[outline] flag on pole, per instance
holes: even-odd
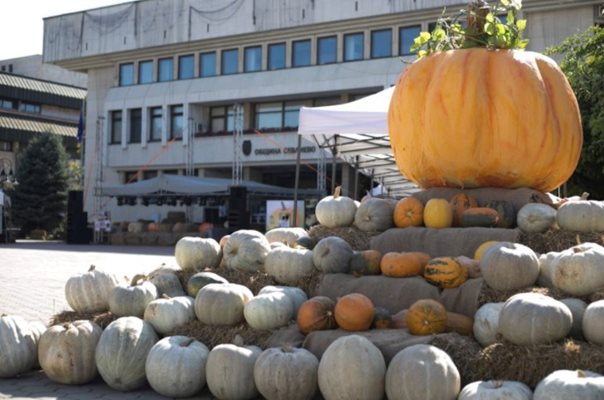
[[[84,123],[83,113],[80,113],[78,125],[76,139],[77,137],[78,142],[81,142],[82,138],[83,138],[85,126]]]

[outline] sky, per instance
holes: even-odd
[[[43,18],[121,3],[129,2],[132,0],[1,0],[0,5],[0,60],[3,60],[37,54],[42,54],[43,40]]]

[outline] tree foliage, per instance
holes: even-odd
[[[11,194],[12,206],[12,216],[16,225],[20,227],[23,233],[27,233],[34,229],[43,229],[50,233],[59,228],[65,218],[68,181],[66,152],[59,138],[54,134],[46,133],[31,141],[20,157],[16,176],[19,183]]]
[[[581,112],[584,137],[584,142],[580,162],[569,183],[571,192],[578,194],[585,191],[590,193],[590,198],[604,199],[604,27],[594,26],[582,33],[564,40],[561,44],[548,50],[548,54],[564,54],[560,65],[567,76],[577,98]]]

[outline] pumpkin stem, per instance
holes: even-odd
[[[585,192],[583,192],[581,196],[581,200],[587,200],[590,194],[591,193]]]
[[[494,388],[501,388],[503,385],[503,381],[501,380],[495,380],[490,382],[492,382],[493,389]]]
[[[483,42],[484,32],[484,26],[486,22],[486,18],[490,11],[490,6],[483,0],[478,0],[469,4],[467,10],[467,27],[465,35],[467,41],[468,39],[473,43],[479,43]]]
[[[72,327],[72,323],[68,322],[63,324],[63,328],[66,330],[70,329]]]
[[[172,297],[165,293],[163,293],[162,298],[167,299],[171,299]]]
[[[96,266],[95,265],[91,265],[88,271],[89,272],[93,272],[96,268]]]
[[[190,337],[188,337],[187,340],[186,340],[179,345],[182,347],[187,347],[191,345],[195,340],[194,338]]]
[[[242,336],[238,334],[236,334],[232,342],[233,342],[233,344],[239,347],[245,346],[244,345],[244,340]]]
[[[140,280],[144,281],[147,280],[147,276],[143,274],[136,274],[132,279],[130,285],[132,286],[136,286],[137,282]]]
[[[581,378],[585,378],[587,377],[585,371],[581,370],[576,370],[577,376],[577,377]]]
[[[293,351],[293,346],[290,344],[285,344],[281,347],[281,351],[285,353],[292,353]]]
[[[342,190],[341,186],[337,186],[334,191],[333,197],[334,199],[340,197],[341,195],[341,188]]]

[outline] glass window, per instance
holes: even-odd
[[[111,111],[111,127],[110,140],[110,144],[116,144],[121,143],[122,118],[122,110],[117,110],[115,111]]]
[[[210,113],[210,131],[215,133],[229,131],[234,131],[234,111],[233,106],[220,106],[218,107],[212,107]]]
[[[209,52],[207,53],[202,53],[200,56],[200,76],[203,77],[216,76],[216,52]]]
[[[158,61],[158,81],[160,82],[173,80],[173,58],[163,58]]]
[[[222,50],[222,65],[221,72],[223,75],[234,74],[238,73],[238,49],[232,49],[228,50]]]
[[[141,134],[142,120],[141,122],[142,115],[142,111],[139,107],[138,109],[131,109],[130,112],[129,139],[129,143],[141,143]]]
[[[249,72],[260,71],[262,66],[262,51],[260,46],[255,46],[253,47],[248,47],[244,49],[244,71]]]
[[[30,113],[41,113],[41,106],[37,104],[26,102],[21,102],[19,105],[19,111]]]
[[[144,170],[142,174],[142,180],[146,180],[154,178],[158,176],[158,171],[156,170]]]
[[[311,62],[311,42],[309,39],[307,40],[294,41],[292,44],[292,66],[295,67],[305,66],[309,66]]]
[[[134,83],[134,67],[133,63],[126,63],[124,64],[120,64],[119,71],[119,86],[124,86],[133,85]]]
[[[375,58],[390,57],[392,52],[392,32],[390,28],[385,30],[379,30],[371,32],[371,58]]]
[[[124,173],[124,183],[126,184],[133,183],[138,181],[139,173],[139,171],[128,171]]]
[[[361,60],[364,58],[364,33],[355,33],[353,34],[348,34],[344,35],[344,61],[348,61]]]
[[[195,74],[194,73],[194,55],[186,55],[178,57],[178,79],[189,79],[194,78]]]
[[[153,61],[147,60],[149,61],[143,61],[139,62],[138,67],[139,67],[138,72],[138,80],[139,84],[151,83],[153,80]]]
[[[420,34],[421,28],[418,24],[417,26],[413,26],[400,28],[399,33],[399,55],[409,55],[414,54],[410,51],[410,47],[414,44],[414,39]]]
[[[305,106],[309,107],[312,106],[312,101],[295,101],[285,102],[284,113],[284,119],[283,128],[287,129],[290,128],[297,128],[299,123],[299,112],[301,107]]]
[[[281,69],[285,68],[285,54],[286,50],[285,43],[279,43],[273,44],[268,45],[268,70],[274,70]]]
[[[162,107],[154,107],[150,109],[150,123],[149,125],[150,129],[149,136],[149,141],[161,141],[162,125]]]
[[[279,102],[273,103],[264,103],[256,104],[255,127],[260,130],[265,129],[278,129],[282,128],[283,110],[283,103]]]
[[[317,52],[317,63],[322,64],[335,63],[337,60],[336,53],[337,55],[337,41],[336,36],[327,37],[319,38],[317,43],[318,47]]]
[[[15,108],[15,104],[12,100],[4,99],[0,99],[0,108],[11,109]]]
[[[177,138],[182,138],[184,129],[183,110],[183,105],[175,105],[170,107],[170,139]]]

